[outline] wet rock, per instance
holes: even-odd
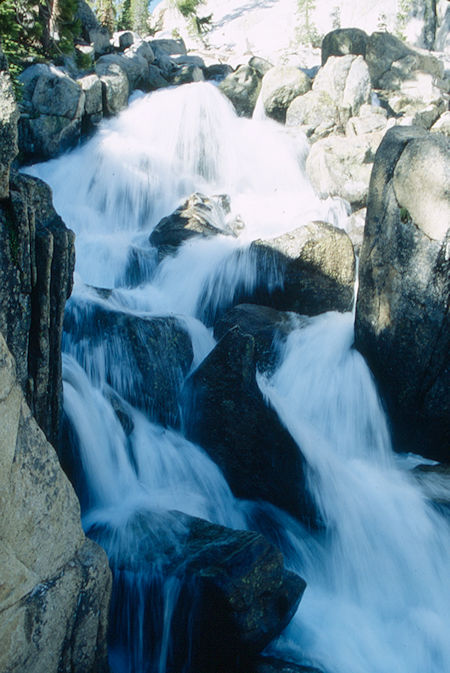
[[[188,671],[205,670],[211,671],[226,670],[236,671],[243,660],[262,650],[289,622],[296,610],[306,585],[303,579],[285,569],[281,553],[259,534],[251,531],[237,531],[177,512],[162,514],[139,511],[131,517],[124,532],[99,526],[89,532],[108,548],[108,539],[114,539],[115,546],[111,555],[112,570],[121,570],[116,576],[119,581],[124,570],[152,574],[155,566],[165,578],[177,578],[181,585],[171,622],[169,666],[178,671],[188,662]],[[155,626],[149,623],[147,627],[148,638],[153,633]],[[154,584],[151,593],[155,602],[156,593]],[[117,539],[123,542],[118,553]]]
[[[191,340],[188,333],[175,317],[145,317],[110,309],[107,305],[80,299],[73,299],[68,304],[64,324],[68,342],[80,352],[85,346],[87,333],[89,337],[89,349],[102,343],[102,354],[107,383],[128,402],[147,413],[151,418],[165,425],[177,425],[179,420],[178,397],[185,377],[192,363],[193,355]],[[117,355],[119,351],[126,366],[126,371],[117,366]]]
[[[286,119],[286,112],[290,104],[295,98],[304,94],[311,89],[311,80],[303,71],[297,68],[289,66],[279,66],[269,70],[264,76],[262,81],[261,96],[266,114],[277,121],[284,123]]]
[[[65,302],[71,291],[74,262],[74,233],[68,230],[53,208],[50,188],[40,180],[26,176],[16,174],[12,176],[10,197],[0,205],[0,328],[16,361],[18,380],[26,395],[27,401],[46,436],[53,444],[57,443],[62,392],[61,373],[61,344],[62,324]]]
[[[150,243],[158,249],[160,258],[170,254],[175,254],[180,245],[191,238],[198,237],[205,238],[218,235],[236,236],[236,231],[227,220],[230,209],[229,198],[225,195],[209,197],[195,193],[169,216],[162,219],[156,226],[150,236]]]
[[[308,176],[317,192],[324,198],[331,196],[338,196],[346,200],[356,208],[360,208],[366,205],[370,179],[375,154],[384,134],[383,130],[371,133],[345,137],[334,135],[317,141],[312,147],[307,159],[306,168]]]
[[[250,117],[252,116],[260,91],[262,78],[257,70],[247,65],[242,65],[229,75],[220,83],[219,87],[221,91],[233,104],[239,116]]]
[[[111,576],[105,552],[94,543],[86,540],[81,528],[79,505],[74,492],[60,467],[55,451],[46,440],[24,401],[22,391],[15,379],[13,359],[0,333],[0,415],[2,422],[0,433],[0,501],[2,512],[0,527],[0,561],[2,568],[2,581],[0,589],[0,670],[5,671],[28,671],[32,672],[66,670],[80,672],[88,670],[107,671],[106,636],[108,606],[111,587]]]
[[[306,665],[302,665],[277,659],[273,657],[261,656],[256,659],[252,667],[252,673],[322,673],[320,670],[314,667]]]
[[[313,222],[276,238],[256,241],[250,246],[259,259],[258,266],[264,266],[269,260],[279,268],[282,281],[281,287],[275,288],[263,302],[281,311],[294,311],[298,313],[313,316],[329,310],[350,311],[353,299],[353,288],[355,269],[355,261],[352,243],[344,231],[322,222]]]
[[[220,467],[232,490],[237,497],[267,501],[285,510],[297,518],[309,524],[314,522],[315,516],[306,491],[303,458],[295,442],[279,420],[275,411],[266,404],[256,381],[256,372],[258,357],[255,338],[237,326],[229,330],[214,349],[191,376],[186,385],[185,396],[187,409],[185,414],[188,437],[205,449],[210,456]]]
[[[367,46],[368,36],[363,30],[356,28],[341,28],[332,31],[326,34],[322,41],[321,50],[321,55],[322,65],[324,65],[330,56],[342,56],[350,54],[365,56]]]
[[[18,136],[17,125],[19,115],[5,57],[0,48],[0,199],[6,198],[9,193],[9,183],[10,165],[18,153],[17,134]]]
[[[360,262],[360,280],[356,316],[356,345],[366,358],[379,384],[390,415],[395,448],[410,451],[448,462],[450,458],[450,411],[448,393],[450,383],[449,300],[449,235],[450,209],[448,197],[450,183],[449,140],[441,134],[431,134],[416,128],[397,127],[388,131],[376,155],[371,181],[364,238]]]
[[[214,336],[218,341],[233,327],[238,326],[241,332],[253,337],[255,344],[255,360],[259,371],[272,370],[277,360],[277,347],[298,324],[300,318],[289,313],[276,310],[270,307],[253,304],[240,304],[231,309],[214,324]]]
[[[428,465],[421,464],[414,468],[411,473],[419,485],[426,497],[429,498],[438,509],[443,509],[446,513],[450,512],[450,466],[442,464]]]

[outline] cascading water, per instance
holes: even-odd
[[[67,311],[63,366],[66,431],[74,450],[69,460],[82,505],[84,527],[106,547],[112,563],[117,562],[110,665],[115,673],[164,673],[171,667],[171,623],[181,589],[175,578],[165,578],[157,557],[145,575],[138,569],[139,539],[144,523],[134,515],[142,515],[154,548],[175,544],[183,533],[171,512],[177,510],[234,528],[258,527],[283,548],[287,564],[308,580],[308,588],[292,623],[272,649],[286,658],[315,663],[328,673],[442,673],[450,670],[449,522],[429,505],[392,456],[386,422],[371,376],[361,356],[353,348],[352,314],[327,314],[306,321],[287,338],[278,370],[269,378],[259,377],[259,385],[298,444],[307,461],[309,487],[326,526],[323,530],[309,533],[273,506],[236,501],[216,464],[181,434],[178,403],[184,377],[204,359],[216,343],[205,323],[207,315],[231,305],[239,287],[249,293],[261,280],[271,288],[282,282],[276,269],[258,270],[248,246],[252,240],[278,235],[317,218],[338,225],[346,209],[339,201],[320,202],[304,176],[305,144],[271,121],[240,120],[214,86],[201,83],[139,97],[118,118],[105,122],[93,140],[69,155],[29,170],[52,185],[56,209],[77,235],[77,279]],[[230,195],[233,212],[246,223],[241,236],[190,241],[160,263],[147,238],[157,223],[193,192]],[[133,348],[124,340],[127,333],[145,352],[150,325],[156,325],[169,350],[176,341],[185,360],[184,369],[168,360],[162,367],[175,395],[168,408],[139,402],[145,388]],[[187,331],[191,347],[182,341]]]

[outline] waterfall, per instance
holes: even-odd
[[[283,127],[269,120],[240,120],[214,85],[197,83],[138,97],[117,118],[105,121],[94,138],[70,154],[28,170],[51,184],[56,209],[77,235],[76,285],[66,311],[63,364],[65,445],[72,448],[65,458],[81,500],[84,529],[105,547],[117,569],[112,610],[111,666],[114,673],[165,673],[171,670],[171,626],[182,589],[174,576],[166,579],[161,565],[165,547],[176,544],[184,530],[172,512],[179,511],[233,528],[256,528],[282,547],[288,566],[307,579],[308,587],[297,614],[271,650],[287,660],[309,662],[329,673],[444,673],[450,670],[450,594],[448,578],[450,543],[449,522],[426,501],[403,464],[393,457],[387,423],[372,377],[362,357],[353,348],[353,315],[329,313],[301,322],[281,347],[279,367],[270,375],[258,375],[260,389],[303,452],[307,465],[308,487],[324,522],[323,530],[309,532],[270,504],[239,501],[233,495],[222,473],[204,451],[184,437],[180,408],[183,382],[216,345],[208,318],[263,281],[270,290],[282,282],[276,268],[259,269],[248,245],[254,240],[278,235],[317,219],[345,227],[346,206],[339,200],[318,200],[304,174],[305,139],[291,137]],[[155,226],[193,193],[230,195],[232,212],[246,224],[240,235],[190,240],[174,255],[159,260],[148,239]],[[153,557],[145,575],[139,567],[140,537],[144,530],[154,549],[161,548],[161,558]],[[137,361],[143,351],[164,392],[149,390]]]

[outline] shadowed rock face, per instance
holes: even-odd
[[[154,605],[160,600],[161,582],[177,583],[179,589],[170,624],[169,670],[207,671],[242,670],[242,662],[260,651],[285,628],[297,609],[306,585],[301,577],[285,569],[282,554],[261,535],[252,531],[237,531],[177,512],[158,513],[141,511],[132,515],[124,528],[117,530],[113,527],[98,525],[89,532],[107,548],[111,546],[111,562],[116,578],[117,592],[131,574],[141,578],[140,591],[143,603],[150,599]],[[148,603],[144,618],[144,648],[148,648],[147,661],[151,661],[152,638],[154,631],[163,628],[163,623],[154,624],[156,614]],[[127,634],[117,633],[114,638],[126,641]]]
[[[390,414],[396,449],[415,452],[448,462],[450,458],[450,404],[448,394],[450,386],[450,315],[449,311],[450,277],[450,208],[448,198],[450,187],[450,146],[448,138],[414,128],[403,127],[390,130],[386,135],[377,153],[371,180],[365,232],[360,261],[360,277],[356,316],[356,346],[365,356],[380,386]]]
[[[74,262],[74,234],[64,224],[53,208],[50,188],[40,180],[16,174],[11,179],[10,198],[0,203],[0,328],[17,363],[17,375],[31,409],[49,440],[56,446],[58,436],[62,391],[61,374],[61,346],[62,324],[65,302],[71,291]]]
[[[268,501],[288,512],[308,525],[316,524],[316,517],[305,486],[304,464],[302,455],[294,440],[282,425],[275,411],[266,404],[256,381],[256,363],[259,358],[253,336],[244,333],[238,325],[227,332],[216,347],[193,374],[186,384],[186,397],[187,401],[186,422],[188,437],[202,446],[221,469],[235,495],[242,498]]]

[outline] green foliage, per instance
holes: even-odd
[[[111,34],[114,32],[116,25],[116,11],[112,0],[99,0],[97,7],[97,17],[99,21],[102,26],[106,27]]]
[[[26,65],[34,61],[54,58],[58,55],[73,51],[74,38],[78,35],[80,26],[75,17],[78,5],[77,0],[0,0],[0,43],[8,61],[15,88],[16,96],[19,92],[19,86],[17,78]]]
[[[131,30],[132,28],[131,0],[124,0],[123,4],[122,4],[118,21],[117,26],[118,31],[126,30]]]
[[[312,20],[312,13],[315,8],[315,0],[298,0],[297,5],[297,9],[300,19],[300,25],[297,31],[297,38],[300,43],[317,47],[321,46],[322,37],[318,32],[317,28]]]
[[[398,10],[396,16],[396,25],[395,34],[399,39],[406,40],[406,36],[404,32],[409,16],[411,9],[411,0],[398,0]]]
[[[177,8],[180,12],[185,18],[191,18],[197,15],[197,10],[200,4],[204,3],[204,0],[175,0],[175,4]]]
[[[131,19],[132,29],[141,35],[145,35],[148,34],[148,23],[149,17],[148,0],[131,0]]]
[[[188,19],[192,32],[197,35],[201,35],[207,32],[211,26],[212,14],[207,16],[199,17],[198,12],[200,5],[204,4],[205,0],[173,0],[176,7],[185,18]]]

